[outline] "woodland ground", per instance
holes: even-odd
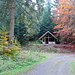
[[[37,52],[28,51],[24,50],[22,50],[19,52],[19,56],[18,54],[15,59],[10,59],[12,58],[2,55],[0,55],[0,75],[17,75],[21,73],[26,71],[27,70],[31,67],[33,66],[44,59],[45,59],[45,58],[44,54],[41,54]]]
[[[41,45],[39,44],[35,45],[37,44],[31,45],[28,46],[27,51],[28,49],[29,48],[34,51],[43,52],[45,52],[43,53],[49,57],[49,58],[45,60],[45,62],[39,64],[35,67],[32,68],[26,72],[20,75],[75,75],[75,70],[74,72],[75,66],[75,53],[74,55],[75,51],[75,44],[73,43],[69,43],[71,44],[66,44],[52,45]]]
[[[28,45],[24,48],[22,49],[35,51],[42,52],[47,52],[60,53],[75,53],[75,42],[71,42],[73,43],[61,44],[50,45],[46,44],[42,45],[43,44],[35,44],[31,45],[33,44]]]
[[[75,67],[74,69],[75,65],[73,65],[74,63],[72,65],[72,61],[74,61],[75,63],[75,55],[73,54],[56,54],[52,53],[54,54],[46,53],[47,56],[48,54],[48,58],[50,55],[50,58],[46,59],[43,63],[38,64],[37,66],[30,69],[26,72],[20,75],[75,75],[75,70],[74,72]]]
[[[75,41],[71,43],[61,44],[53,46],[56,48],[60,48],[62,53],[63,49],[64,50],[67,52],[71,53],[75,53]]]
[[[44,74],[47,75],[55,75],[53,74],[54,72],[58,74],[60,71],[61,75],[66,75],[66,74],[64,74],[59,70],[59,72],[57,72],[58,69],[60,69],[64,71],[64,70],[62,69],[67,67],[66,72],[68,72],[67,68],[68,70],[69,68],[70,73],[73,75],[75,75],[74,68],[75,70],[74,66],[75,68],[75,62],[74,64],[75,60],[75,54],[74,56],[75,51],[74,51],[75,49],[74,48],[75,46],[71,44],[67,45],[63,44],[57,45],[46,45],[38,44],[34,44],[32,45],[28,45],[21,49],[23,50],[19,52],[20,55],[18,56],[16,60],[13,61],[13,60],[6,58],[4,60],[0,54],[0,75],[10,75],[12,71],[12,75],[20,75],[18,74],[22,73],[24,74],[21,75],[42,75],[42,74],[44,75]],[[41,61],[41,59],[45,58],[46,55],[48,58],[47,60],[46,58],[46,61],[40,64],[33,68],[31,68],[28,72],[27,70],[31,67],[33,67],[33,65]],[[70,67],[67,65],[71,63]],[[24,73],[22,72],[24,72],[27,71],[27,73]],[[70,48],[68,47],[72,47],[72,49]],[[49,73],[48,71],[52,71]],[[43,73],[41,74],[39,74],[39,73]],[[47,74],[46,73],[48,72],[48,74]],[[39,72],[38,74],[38,70]],[[68,75],[69,75],[68,73],[67,75]],[[64,62],[65,61],[67,62]]]

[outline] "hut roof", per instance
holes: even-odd
[[[51,32],[47,31],[46,33],[42,35],[39,39],[42,39],[45,35],[49,33],[51,35],[56,39],[57,39]]]

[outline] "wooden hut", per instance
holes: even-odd
[[[39,39],[42,40],[42,44],[55,44],[55,40],[57,39],[51,32],[47,31],[46,33],[42,35]]]

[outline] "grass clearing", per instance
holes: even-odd
[[[18,57],[17,55],[16,59],[11,60],[13,59],[8,59],[4,60],[2,59],[2,55],[0,55],[0,75],[19,75],[19,74],[24,72],[30,68],[31,67],[36,65],[34,64],[36,64],[46,58],[47,57],[43,54],[37,53],[39,52],[25,51],[20,51]]]
[[[70,64],[70,72],[71,74],[69,75],[75,75],[75,60],[72,60]]]

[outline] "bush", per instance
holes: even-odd
[[[11,57],[13,60],[15,58],[19,51],[19,48],[15,47],[10,47],[2,46],[4,47],[0,47],[0,55],[4,55],[4,57],[3,58],[7,56]]]
[[[42,43],[42,40],[36,40],[40,43]]]
[[[0,30],[0,55],[3,55],[3,59],[5,59],[11,57],[13,60],[18,53],[19,49],[19,48],[15,46],[11,47],[9,47],[9,40],[8,42],[9,38],[8,39],[9,35],[8,36],[9,32],[5,29],[7,28],[3,26],[2,30]],[[17,40],[15,40],[15,45],[17,45],[20,43],[17,44]],[[20,45],[19,44],[19,46],[20,46]]]

